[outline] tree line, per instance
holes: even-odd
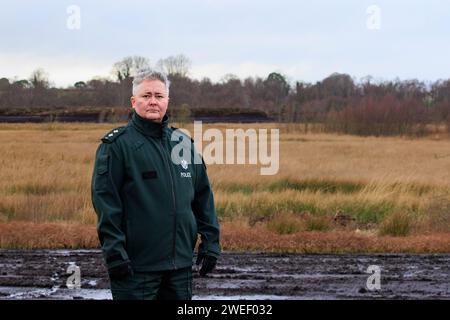
[[[363,135],[420,135],[426,133],[428,125],[445,125],[450,128],[450,79],[427,83],[417,80],[402,80],[376,81],[369,76],[357,81],[347,74],[334,73],[322,80],[315,83],[297,81],[291,84],[284,75],[274,71],[265,77],[249,77],[242,80],[231,74],[225,75],[218,83],[206,78],[199,80],[189,78],[190,60],[182,54],[159,60],[155,65],[167,73],[171,82],[170,98],[171,112],[185,118],[190,118],[198,110],[218,114],[218,110],[234,110],[240,112],[258,111],[280,122],[305,124],[306,131],[309,124],[321,124],[326,131]],[[96,110],[129,110],[133,71],[150,65],[149,60],[139,56],[129,56],[114,64],[112,68],[113,79],[97,78],[85,82],[79,81],[67,88],[57,88],[50,85],[48,76],[43,69],[34,70],[29,79],[15,80],[0,78],[0,110],[25,109],[31,111],[41,109],[63,108],[69,110],[79,107]]]

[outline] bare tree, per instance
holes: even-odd
[[[157,63],[157,67],[161,69],[169,75],[175,75],[181,77],[187,77],[191,66],[191,62],[189,58],[181,54],[174,56],[170,56],[164,59],[160,59]]]
[[[117,62],[113,66],[113,70],[112,72],[119,82],[123,83],[122,82],[131,78],[133,74],[137,70],[141,68],[149,67],[150,64],[149,59],[141,56],[128,56]]]
[[[34,70],[31,75],[29,80],[33,87],[34,88],[48,88],[49,86],[48,74],[44,69],[40,68],[39,68],[35,70]]]
[[[280,73],[272,72],[268,76],[264,83],[266,88],[265,97],[267,100],[271,102],[271,108],[279,111],[279,119],[283,118],[283,113],[285,113],[286,109],[285,103],[289,93],[290,87],[287,81],[285,76],[281,75]]]
[[[128,56],[113,65],[113,73],[119,82],[120,88],[117,93],[118,104],[122,106],[127,106],[129,103],[129,97],[131,92],[132,82],[132,76],[137,70],[142,68],[149,67],[150,63],[148,59],[144,57],[140,56]]]
[[[29,79],[32,86],[30,105],[32,107],[40,106],[41,107],[47,105],[49,101],[49,96],[47,95],[49,86],[48,74],[41,68],[40,68],[33,71]]]
[[[352,95],[355,89],[355,86],[352,78],[347,74],[334,73],[322,80],[322,90],[326,96],[331,96],[348,97]]]
[[[219,82],[223,84],[227,83],[227,82],[236,80],[239,81],[239,77],[237,75],[230,73],[225,74],[222,78],[221,78]]]

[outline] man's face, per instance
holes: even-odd
[[[164,83],[158,80],[145,80],[138,86],[137,91],[135,95],[131,97],[131,103],[137,114],[143,118],[157,122],[161,122],[163,117],[166,113],[168,105],[169,99],[167,95],[166,87]]]

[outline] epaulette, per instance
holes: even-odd
[[[118,137],[125,132],[125,130],[126,126],[122,126],[114,129],[107,133],[101,140],[105,143],[110,143],[114,142],[117,138]]]
[[[187,137],[191,140],[192,143],[194,143],[194,139],[184,132],[179,128],[171,126],[171,129],[175,131],[177,131],[177,133],[181,134]]]

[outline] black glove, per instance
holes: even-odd
[[[202,253],[199,253],[197,257],[196,264],[199,265],[202,263],[201,269],[200,269],[199,273],[202,277],[211,272],[214,268],[216,266],[217,258],[213,256]]]
[[[108,269],[109,276],[111,280],[116,280],[124,278],[129,275],[133,275],[133,271],[130,263],[129,261],[121,264]]]

